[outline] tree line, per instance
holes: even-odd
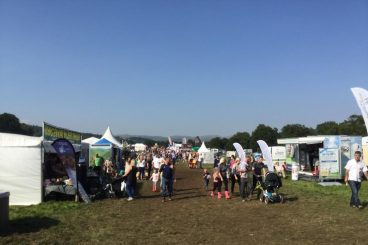
[[[210,148],[215,148],[229,150],[234,150],[233,143],[237,142],[247,149],[252,149],[256,152],[259,148],[256,140],[262,139],[270,145],[277,145],[277,139],[284,138],[301,137],[317,135],[338,135],[361,136],[367,135],[365,124],[362,115],[352,115],[340,123],[332,121],[328,121],[317,125],[316,128],[311,128],[301,124],[288,124],[281,128],[281,131],[264,124],[259,124],[251,134],[247,132],[238,132],[228,138],[224,137],[217,137],[212,139],[208,142],[206,142],[206,146]]]
[[[364,121],[362,115],[352,115],[340,123],[332,121],[328,121],[317,125],[316,128],[311,128],[301,124],[289,124],[282,127],[280,131],[276,128],[263,124],[259,124],[251,134],[247,132],[238,132],[228,138],[224,137],[216,137],[207,142],[206,143],[207,147],[229,150],[233,150],[233,143],[238,142],[245,148],[249,149],[258,150],[257,140],[261,139],[265,141],[270,145],[277,145],[277,139],[281,138],[302,137],[316,135],[348,135],[365,136],[367,133]],[[42,127],[23,123],[14,115],[9,113],[0,114],[0,132],[20,134],[32,136],[42,136]],[[156,142],[152,140],[138,137],[127,139],[128,143],[143,143],[151,146],[157,143],[162,146],[167,145],[167,142]],[[82,139],[94,136],[100,139],[101,135],[86,133],[82,133]],[[188,143],[194,145],[194,141],[189,138]]]
[[[0,132],[18,134],[38,137],[42,136],[42,127],[39,126],[22,123],[20,121],[14,114],[6,113],[2,113],[4,114],[0,114]],[[132,137],[123,140],[127,141],[130,144],[138,143],[142,143],[152,147],[156,142],[160,146],[166,146],[167,142],[160,141],[158,142],[150,139],[138,137]],[[101,134],[87,133],[82,133],[82,140],[90,137],[94,137],[99,138],[103,136]],[[120,143],[123,139],[124,138],[117,136],[117,139]]]

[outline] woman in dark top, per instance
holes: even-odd
[[[135,191],[137,182],[137,174],[138,170],[136,166],[135,165],[135,161],[133,158],[130,162],[129,166],[127,166],[127,168],[123,177],[127,178],[126,179],[126,189],[128,196],[128,201],[132,201],[135,195]]]
[[[229,191],[228,190],[228,182],[229,172],[228,167],[226,164],[226,160],[223,156],[223,159],[222,157],[218,166],[219,174],[220,174],[220,178],[223,184],[224,184],[225,194],[226,199],[230,199]],[[221,188],[218,196],[219,200],[221,197]]]

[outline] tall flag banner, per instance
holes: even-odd
[[[57,153],[67,173],[69,178],[72,180],[73,186],[76,190],[77,189],[81,196],[84,201],[88,203],[90,202],[90,200],[82,185],[79,182],[77,186],[77,183],[76,168],[75,151],[73,146],[70,141],[69,141],[65,139],[56,139],[52,144],[52,145]]]
[[[170,147],[171,145],[172,147],[173,143],[171,137],[169,135],[168,139]]]
[[[233,145],[237,152],[241,162],[245,162],[245,154],[244,150],[240,144],[238,143],[233,143]]]
[[[268,171],[270,172],[274,172],[274,168],[273,164],[270,150],[266,142],[262,140],[258,140],[257,142],[260,147],[264,158],[268,167]]]
[[[368,91],[362,88],[356,87],[355,88],[351,88],[351,90],[355,98],[360,109],[366,126],[367,131],[368,133]]]

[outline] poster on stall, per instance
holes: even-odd
[[[363,137],[362,140],[362,151],[363,161],[367,166],[368,164],[368,137]]]
[[[111,146],[98,146],[94,147],[90,147],[89,152],[89,166],[91,167],[95,167],[96,163],[96,159],[99,158],[101,159],[97,160],[98,162],[99,161],[102,167],[105,160],[110,160],[112,157],[112,150]]]
[[[341,136],[340,139],[340,145],[341,163],[343,169],[351,158],[351,137],[347,136]]]
[[[272,155],[272,159],[275,161],[285,161],[286,157],[286,147],[282,146],[273,146],[271,149]]]
[[[286,150],[286,169],[289,171],[291,171],[293,163],[295,165],[299,165],[299,145],[297,144],[286,144],[285,148]]]
[[[319,149],[320,169],[320,178],[331,178],[338,179],[342,176],[340,176],[339,155],[339,149],[334,148],[336,149],[321,148],[323,149]]]

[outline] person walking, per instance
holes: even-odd
[[[144,156],[142,153],[138,158],[137,165],[139,173],[139,177],[138,175],[139,180],[143,180],[143,179],[145,176],[145,166],[146,162],[145,161]]]
[[[240,175],[238,171],[237,172],[240,163],[240,159],[238,158],[237,157],[233,163],[232,164],[230,160],[230,171],[231,189],[231,196],[235,195],[234,194],[235,184],[237,183],[239,186],[239,190],[240,188]]]
[[[248,201],[252,199],[251,198],[253,190],[254,186],[253,188],[254,169],[253,164],[254,164],[253,159],[251,156],[247,156],[246,158],[247,166],[247,190],[248,194],[247,199]]]
[[[206,191],[208,190],[209,182],[211,178],[211,176],[208,170],[206,169],[204,169],[203,176],[202,176],[204,184],[204,186]]]
[[[263,177],[265,173],[265,168],[267,168],[267,167],[263,162],[263,156],[259,156],[257,162],[256,161],[254,165],[254,169],[253,184],[253,185],[255,189],[257,185],[257,183],[262,184],[263,182]],[[259,199],[261,194],[261,189],[259,188],[257,188],[257,199]]]
[[[225,157],[222,157],[220,160],[218,168],[219,170],[219,174],[221,181],[224,185],[224,189],[225,197],[227,200],[231,198],[230,197],[228,189],[228,185],[229,173],[228,166],[226,165],[226,161]],[[219,189],[218,196],[219,200],[221,197],[221,189]]]
[[[152,163],[153,159],[152,158],[152,154],[150,153],[149,152],[146,156],[146,166],[147,172],[148,174],[147,179],[150,179],[152,171]]]
[[[245,202],[245,200],[248,196],[249,194],[247,190],[247,186],[248,180],[247,170],[248,164],[245,162],[240,162],[239,166],[237,169],[237,174],[239,174],[240,180],[240,188],[239,186],[240,191],[240,195],[242,198],[242,202]]]
[[[213,188],[211,192],[211,197],[214,197],[215,195],[215,191],[217,190],[218,199],[222,198],[221,197],[221,187],[222,183],[220,174],[218,168],[216,168],[218,167],[214,168],[213,177]]]
[[[168,200],[171,201],[173,190],[173,178],[174,173],[173,169],[170,165],[170,161],[168,157],[167,159],[166,157],[165,162],[160,168],[159,173],[161,173],[162,192],[161,191],[162,197],[163,197],[162,202],[165,202],[167,197],[168,197]]]
[[[350,201],[350,206],[352,207],[361,209],[363,207],[359,198],[359,192],[364,175],[367,176],[367,167],[361,160],[361,153],[360,151],[356,151],[354,155],[354,159],[349,160],[345,167],[346,170],[345,175],[345,182],[350,186],[352,193]]]
[[[123,177],[124,178],[126,178],[126,189],[128,196],[128,201],[132,201],[134,199],[135,195],[136,186],[137,182],[137,174],[138,170],[136,166],[135,165],[135,161],[133,158],[130,162],[129,166],[127,166],[127,168]]]

